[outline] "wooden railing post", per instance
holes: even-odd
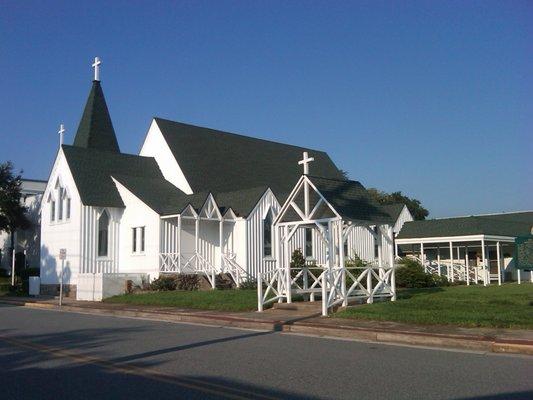
[[[263,297],[262,278],[262,273],[258,273],[257,283],[258,297],[258,311],[261,312],[263,311]]]
[[[325,269],[322,274],[322,316],[327,316],[328,314],[328,305],[327,286],[327,279],[328,271],[329,270]]]
[[[372,290],[373,292],[372,283],[372,266],[369,266],[367,270],[367,290],[369,294],[369,296],[367,300],[368,305],[369,304],[373,303],[373,297]]]

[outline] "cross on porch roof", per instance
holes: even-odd
[[[304,167],[304,175],[308,175],[309,173],[309,163],[315,160],[314,159],[314,158],[308,156],[308,152],[303,152],[303,159],[299,161],[298,162],[299,165],[303,165]]]

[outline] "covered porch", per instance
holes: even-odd
[[[340,305],[345,306],[350,302],[361,301],[371,303],[377,298],[385,298],[396,299],[393,233],[392,222],[387,214],[377,206],[370,204],[365,196],[366,191],[358,182],[333,180],[303,175],[285,202],[273,225],[273,239],[276,268],[258,275],[258,310],[262,311],[267,304],[277,301],[291,303],[295,296],[303,296],[304,301],[315,301],[318,296],[321,300],[321,309],[324,316],[333,308]],[[320,239],[318,253],[323,255],[314,262],[298,267],[291,266],[291,243],[297,231],[302,229],[315,231]],[[376,248],[374,260],[357,264],[347,258],[347,239],[353,232],[355,227],[362,227],[370,232],[374,240]]]
[[[190,203],[181,213],[161,217],[161,222],[159,262],[159,274],[198,274],[206,277],[212,288],[216,289],[216,277],[220,274],[228,274],[238,288],[248,277],[247,271],[237,263],[234,248],[235,225],[237,220],[235,213],[229,208],[223,213],[210,193],[203,205],[198,211]]]
[[[396,239],[396,255],[404,254],[417,260],[422,264],[426,272],[446,277],[451,282],[464,282],[468,285],[473,284],[482,284],[486,286],[494,282],[500,285],[507,280],[512,280],[513,255],[515,250],[514,237],[487,235],[475,235],[402,239]]]

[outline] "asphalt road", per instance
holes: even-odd
[[[89,315],[6,306],[0,306],[0,399],[15,399],[217,399],[222,398],[299,399],[533,399],[533,357],[459,352],[385,345],[274,333]]]

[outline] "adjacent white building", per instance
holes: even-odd
[[[22,195],[21,200],[24,206],[27,207],[27,216],[31,223],[31,227],[25,230],[18,230],[13,236],[15,253],[23,254],[24,261],[28,267],[38,268],[40,261],[40,210],[42,195],[46,187],[46,181],[30,179],[22,179],[21,192]],[[0,268],[11,270],[12,254],[12,235],[1,230],[0,235]]]
[[[278,251],[273,244],[273,224],[302,173],[298,163],[305,152],[314,159],[306,176],[340,188],[335,194],[338,205],[348,201],[351,208],[368,207],[372,201],[360,183],[346,180],[327,154],[320,151],[254,138],[157,118],[152,121],[138,155],[121,154],[98,76],[95,77],[73,144],[60,146],[43,198],[41,222],[41,287],[43,293],[56,293],[62,268],[59,258],[60,249],[66,249],[67,257],[63,266],[63,281],[71,292],[77,292],[77,299],[96,300],[122,290],[124,280],[153,279],[164,273],[197,273],[205,277],[214,288],[218,273],[227,273],[236,284],[276,268]],[[375,222],[369,219],[350,231],[343,246],[344,256],[357,256],[367,261],[390,260],[393,255],[389,247],[380,247],[381,231],[374,229]],[[320,231],[301,226],[287,244],[289,253],[299,247],[310,263],[320,265],[326,262],[326,245]],[[398,232],[404,222],[413,219],[404,205],[382,206],[371,204],[381,217],[379,222]],[[344,199],[343,186],[357,190],[357,197]]]

